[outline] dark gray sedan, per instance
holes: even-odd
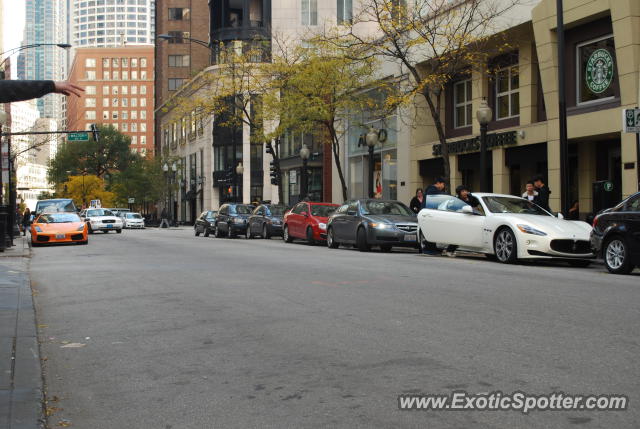
[[[400,202],[391,200],[363,199],[348,201],[342,205],[330,216],[327,226],[327,244],[329,248],[337,248],[341,244],[355,244],[360,251],[369,251],[372,246],[379,246],[382,251],[388,252],[395,246],[417,248],[417,217],[407,206]]]

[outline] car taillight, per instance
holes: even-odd
[[[596,228],[598,220],[598,219],[597,215],[593,220],[593,222],[592,227],[595,228]]]

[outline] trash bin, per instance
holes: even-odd
[[[4,205],[0,205],[0,251],[4,251],[4,249],[8,247],[7,243],[10,242],[10,238],[9,234],[10,230],[10,226],[8,224],[8,220],[9,206]]]

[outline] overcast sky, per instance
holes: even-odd
[[[4,0],[4,10],[2,28],[4,40],[4,44],[2,52],[20,46],[22,41],[25,15],[24,2],[23,0]],[[12,75],[15,77],[16,68],[12,66]],[[11,60],[14,65],[17,57],[15,55]]]

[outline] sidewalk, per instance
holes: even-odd
[[[42,411],[42,378],[36,330],[35,314],[29,277],[30,249],[26,238],[21,236],[14,240],[15,246],[0,253],[0,429],[44,428],[44,419]]]

